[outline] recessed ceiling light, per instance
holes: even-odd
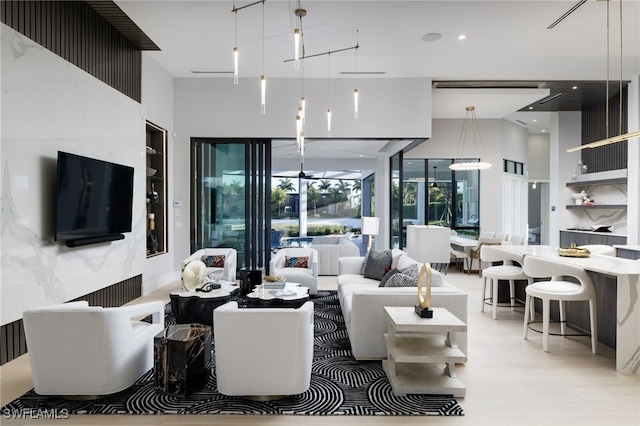
[[[466,39],[466,35],[464,34],[460,34],[458,37],[459,40],[463,40]]]
[[[538,120],[537,119],[533,119],[533,122],[537,122]]]
[[[573,86],[572,88],[573,90],[577,90],[578,88],[578,86]]]
[[[546,133],[546,130],[544,129],[542,129],[542,133]]]
[[[531,106],[529,106],[529,110],[532,110],[534,108]]]
[[[425,42],[433,42],[438,40],[442,38],[442,34],[441,33],[433,32],[432,33],[428,33],[422,36],[421,40]]]

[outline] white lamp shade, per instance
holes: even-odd
[[[407,226],[407,255],[411,258],[419,262],[440,263],[448,263],[450,260],[450,249],[451,245],[450,240],[451,231],[450,228],[437,226],[413,225]]]
[[[364,235],[378,235],[379,229],[379,217],[361,217],[361,233]]]

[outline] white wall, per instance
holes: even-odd
[[[550,137],[548,133],[530,134],[528,141],[528,157],[527,168],[529,181],[541,181],[546,182],[549,180],[550,170],[550,163],[549,159],[550,153]]]
[[[481,231],[490,231],[499,232],[503,230],[502,216],[495,213],[495,206],[501,206],[503,201],[502,188],[502,179],[503,159],[527,163],[527,135],[525,130],[519,126],[505,120],[495,119],[488,119],[478,120],[483,146],[474,147],[472,135],[468,135],[463,151],[459,144],[460,133],[463,119],[434,119],[432,125],[432,138],[406,154],[405,158],[431,158],[478,157],[493,164],[491,168],[480,172],[480,215]]]
[[[144,117],[139,104],[1,23],[2,121],[0,154],[2,213],[0,218],[1,236],[1,325],[21,318],[23,309],[64,302],[143,273],[146,249],[145,226],[145,138]],[[54,240],[56,163],[58,149],[134,167],[134,200],[132,233],[126,233],[124,240],[78,248],[68,248]]]
[[[144,113],[147,120],[167,131],[167,147],[168,163],[167,178],[169,183],[167,187],[168,193],[166,199],[168,203],[167,229],[168,233],[168,252],[146,259],[143,277],[143,294],[147,294],[171,281],[179,278],[180,262],[185,257],[178,257],[174,245],[175,233],[174,222],[174,209],[172,205],[173,196],[174,164],[171,160],[175,154],[173,141],[174,123],[174,105],[173,78],[153,59],[149,53],[143,52],[142,57],[142,76],[141,101],[144,107]],[[188,205],[178,210],[188,212]]]
[[[174,199],[182,201],[184,206],[180,218],[176,218],[175,247],[177,259],[189,255],[189,169],[190,141],[192,137],[231,138],[295,138],[295,117],[301,93],[299,79],[268,79],[266,114],[260,114],[259,82],[254,79],[240,79],[239,85],[233,85],[231,79],[209,78],[175,79],[175,129],[176,133],[173,161],[174,167]],[[428,138],[431,134],[431,79],[359,79],[358,86],[360,95],[359,120],[353,118],[353,91],[355,80],[335,79],[331,81],[332,138]],[[326,79],[307,79],[304,84],[307,107],[305,137],[326,137],[326,109],[329,102]],[[390,191],[388,187],[388,160],[380,160],[375,163],[376,177],[376,200],[385,204],[376,206],[376,212],[384,212]],[[381,216],[381,231],[388,235],[388,219]],[[313,163],[305,161],[305,167],[313,168]],[[377,244],[386,243],[381,234]]]

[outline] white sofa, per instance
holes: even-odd
[[[360,256],[360,248],[349,238],[341,236],[319,236],[312,239],[312,247],[318,251],[318,275],[328,275],[333,276],[337,275],[338,267],[338,259],[341,257]]]
[[[417,303],[417,287],[379,287],[379,281],[364,277],[360,272],[365,257],[344,257],[339,259],[337,280],[339,300],[344,317],[353,355],[357,359],[379,359],[387,357],[387,352],[383,337],[383,333],[387,332],[388,327],[383,306],[401,306],[414,307]],[[440,273],[433,269],[431,306],[446,308],[461,320],[467,323],[467,294],[445,281]],[[402,250],[393,249],[394,261],[401,258],[398,269],[417,262],[406,255]],[[467,332],[457,334],[457,342],[462,351],[468,356],[467,347]]]

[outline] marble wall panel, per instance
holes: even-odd
[[[1,60],[1,147],[0,151],[1,237],[1,325],[21,318],[23,310],[31,307],[64,302],[142,273],[145,259],[145,118],[142,106],[7,26],[0,24]],[[71,249],[54,241],[56,154],[60,150],[135,167],[133,224],[131,233],[127,233],[124,240]]]

